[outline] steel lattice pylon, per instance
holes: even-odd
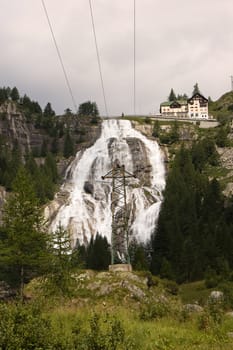
[[[121,165],[116,161],[111,171],[109,171],[106,175],[102,176],[102,179],[112,179],[111,209],[112,213],[112,224],[111,247],[111,261],[112,265],[118,263],[130,263],[128,251],[128,228],[129,212],[127,208],[126,187],[126,179],[135,177],[136,176],[126,171],[124,165]]]

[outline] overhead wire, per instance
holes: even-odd
[[[71,97],[72,102],[76,113],[78,113],[78,109],[77,106],[71,86],[67,73],[65,67],[62,56],[57,43],[51,21],[50,20],[46,6],[44,0],[41,0],[42,6],[44,10],[47,20],[50,30],[52,37],[56,50],[58,56],[62,69],[66,83],[69,93]]]
[[[133,0],[133,37],[133,104],[134,116],[136,116],[136,0]]]
[[[106,116],[109,117],[108,109],[107,107],[106,96],[105,92],[103,76],[102,71],[100,56],[98,46],[96,33],[95,24],[94,18],[92,5],[91,0],[89,0],[89,4],[91,17],[92,25],[93,32],[95,45],[97,58],[98,64],[99,73],[100,77],[102,91],[104,102]]]

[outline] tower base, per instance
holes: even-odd
[[[130,264],[112,264],[114,265],[109,265],[109,271],[112,272],[132,272],[132,265]]]

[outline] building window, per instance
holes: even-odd
[[[198,113],[196,113],[196,117],[198,117]]]

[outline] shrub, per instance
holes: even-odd
[[[48,349],[51,344],[50,340],[51,338],[50,334],[51,326],[49,320],[44,318],[41,313],[39,307],[32,305],[25,305],[21,304],[5,305],[0,303],[0,312],[1,316],[0,321],[0,349]]]
[[[120,344],[124,343],[125,332],[121,323],[121,321],[115,318],[109,319],[108,315],[101,320],[100,316],[95,313],[90,320],[90,331],[87,335],[85,340],[87,346],[86,349],[91,350],[95,349],[96,350],[116,350]],[[105,331],[103,328],[101,322],[105,323]]]
[[[161,318],[169,315],[170,311],[169,305],[167,302],[163,301],[160,301],[153,304],[149,304],[142,308],[139,315],[139,318],[144,321],[147,321]]]
[[[173,295],[177,295],[179,291],[179,288],[176,282],[175,281],[171,281],[169,280],[164,282],[164,286],[167,292]]]

